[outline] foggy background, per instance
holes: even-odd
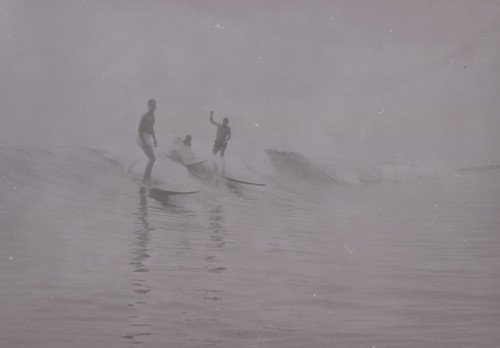
[[[215,131],[208,121],[209,111],[214,109],[216,121],[229,116],[234,135],[228,152],[257,151],[268,147],[299,152],[325,159],[342,157],[378,161],[418,162],[435,161],[458,167],[500,164],[500,97],[500,1],[101,1],[24,1],[0,0],[0,143],[4,145],[45,147],[66,146],[136,149],[136,129],[149,97],[158,101],[156,132],[161,147],[167,139],[192,134],[194,149],[211,146]]]

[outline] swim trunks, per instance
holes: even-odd
[[[216,152],[221,151],[221,153],[225,153],[224,152],[227,146],[227,142],[223,142],[222,140],[216,139],[214,143],[213,150],[214,155]]]
[[[137,144],[142,148],[144,149],[146,147],[152,148],[153,144],[152,142],[152,138],[151,134],[144,132],[143,131],[142,138],[139,135],[137,139]],[[142,139],[144,139],[145,141],[144,143]]]

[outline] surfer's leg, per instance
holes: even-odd
[[[217,156],[215,153],[212,157],[212,161],[214,170],[216,171],[218,170],[217,161]]]
[[[151,175],[154,162],[155,161],[150,160],[146,166],[144,174],[143,181],[145,183],[149,183],[151,180]]]
[[[222,164],[222,173],[225,173],[225,161],[224,156],[227,144],[222,144],[220,150],[220,157]]]
[[[223,144],[222,144],[220,148],[220,154],[221,158],[223,158],[226,150],[227,144],[227,143]]]
[[[213,147],[213,151],[212,149],[214,155],[216,155],[219,150],[219,145],[217,141],[217,139],[214,143]]]
[[[220,150],[220,144],[217,140],[214,142],[213,151],[213,159],[214,167],[215,171],[218,171],[217,158],[217,154]]]
[[[153,165],[155,161],[155,158],[154,151],[151,146],[146,146],[142,148],[149,159],[149,160],[146,166],[143,178],[143,182],[146,183],[150,181],[151,181],[151,176]]]

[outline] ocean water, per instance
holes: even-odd
[[[146,159],[132,165],[123,159],[100,150],[73,147],[44,150],[3,146],[0,150],[0,347],[497,347],[500,343],[500,170],[495,166],[455,170],[429,165],[415,167],[391,162],[378,166],[327,166],[302,154],[268,149],[242,165],[254,179],[267,184],[263,187],[236,184],[188,170],[178,164],[161,157],[153,170],[157,177],[198,188],[199,194],[168,196],[150,194],[136,183]]]

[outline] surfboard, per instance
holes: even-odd
[[[192,188],[179,185],[172,184],[166,183],[154,183],[150,185],[142,184],[141,182],[141,187],[148,190],[150,193],[176,195],[187,194],[191,194],[198,193],[199,190]]]
[[[219,174],[218,176],[224,179],[229,181],[238,183],[243,184],[259,186],[266,186],[266,184],[262,183],[255,182],[247,180],[248,179],[239,178],[232,176],[223,174]]]
[[[186,167],[189,167],[206,162],[208,160],[206,159],[196,159],[196,158],[189,161],[185,161],[184,163]]]

